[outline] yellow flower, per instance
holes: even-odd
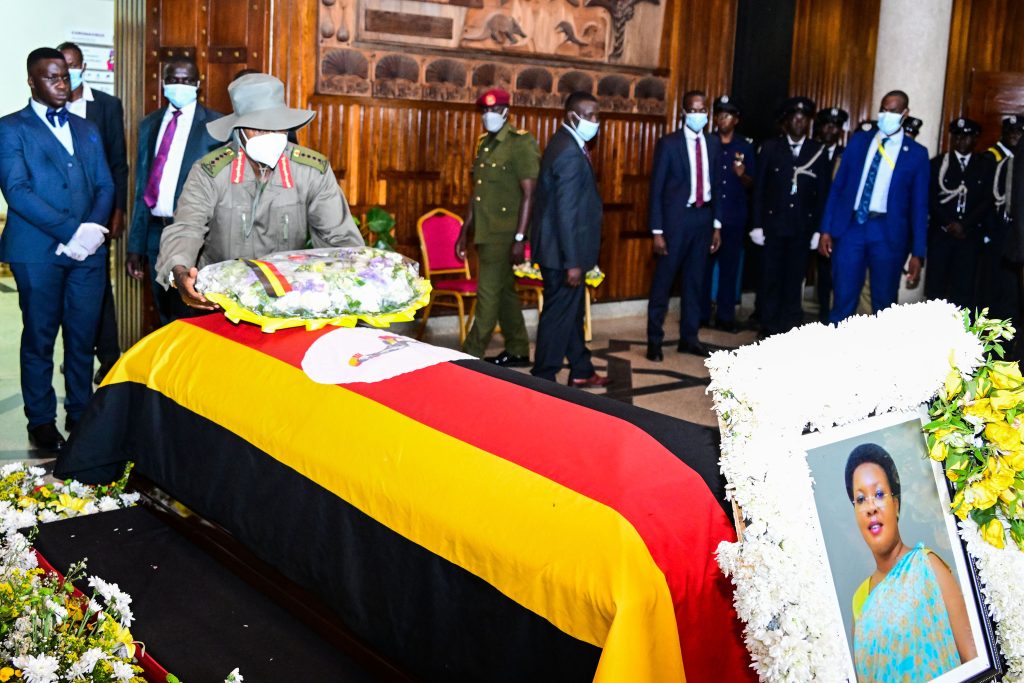
[[[945,400],[948,401],[960,392],[963,385],[961,376],[958,370],[953,366],[945,379],[944,386],[945,396]]]
[[[980,398],[975,400],[965,408],[964,413],[987,422],[1006,421],[1003,415],[993,410],[989,399],[985,398]]]
[[[54,508],[58,510],[66,510],[78,514],[82,513],[87,503],[85,499],[75,497],[66,493],[61,493],[54,504]]]
[[[982,538],[990,544],[1002,550],[1005,544],[1005,532],[1000,520],[996,519],[992,519],[987,523],[979,528]]]
[[[966,457],[961,457],[947,461],[946,470],[946,477],[952,482],[957,482],[963,477],[967,468],[968,460]]]
[[[1006,454],[1004,459],[1007,465],[1017,472],[1024,470],[1024,450],[1015,450]]]
[[[1015,407],[1024,400],[1024,396],[1018,391],[1012,391],[1000,389],[993,392],[990,396],[990,404],[994,410],[1002,411],[1006,411]]]
[[[997,494],[1001,493],[1012,485],[1014,480],[1015,472],[1009,465],[1004,463],[1001,458],[991,457],[987,465],[983,482],[987,480],[992,488]]]
[[[1021,449],[1021,436],[1019,432],[1004,421],[997,421],[986,424],[985,431],[985,436],[989,442],[993,444],[999,451],[1008,452]]]
[[[10,667],[4,667],[0,669],[0,682],[5,682],[9,680],[15,674],[15,670]]]
[[[971,508],[970,505],[965,502],[965,495],[963,490],[959,490],[956,494],[951,504],[951,508],[957,516],[962,520],[966,520]]]
[[[122,646],[127,653],[129,659],[134,657],[136,648],[134,644],[134,639],[128,629],[123,627],[115,620],[111,618],[103,619],[103,627],[105,632],[110,635],[114,644]]]
[[[974,394],[976,398],[983,398],[988,396],[993,387],[992,383],[988,378],[988,373],[982,373],[977,377],[976,382],[975,390]]]
[[[1014,389],[1024,384],[1024,380],[1017,362],[997,361],[993,363],[990,375],[993,386],[998,389]]]
[[[998,499],[998,493],[994,490],[984,481],[979,481],[967,487],[966,492],[966,498],[971,502],[971,507],[976,509],[985,510],[995,505]]]
[[[948,445],[937,439],[929,451],[929,456],[934,460],[940,462],[944,461],[948,454]]]

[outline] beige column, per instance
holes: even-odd
[[[941,122],[953,0],[881,0],[873,92],[876,107],[886,92],[896,89],[905,91],[910,97],[910,114],[922,120],[923,125],[917,141],[927,148],[930,156],[934,156],[939,148],[939,142],[948,122]],[[923,283],[914,290],[906,290],[904,277],[898,301],[903,303],[923,300]]]

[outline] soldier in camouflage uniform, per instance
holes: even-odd
[[[456,245],[456,256],[464,259],[469,236],[473,234],[479,257],[478,289],[475,317],[463,347],[465,352],[482,358],[498,323],[505,341],[505,350],[500,355],[484,359],[506,367],[529,367],[529,341],[516,289],[512,266],[525,261],[525,248],[532,198],[539,170],[539,149],[536,139],[527,131],[514,129],[508,121],[510,95],[503,90],[493,89],[482,94],[476,103],[482,107],[486,133],[480,137],[473,166],[473,181],[469,211]]]
[[[176,286],[184,302],[195,308],[209,310],[217,308],[193,288],[198,268],[220,261],[241,258],[258,258],[273,252],[304,248],[310,238],[314,247],[362,246],[362,239],[326,157],[315,151],[287,142],[287,132],[309,123],[315,112],[288,108],[284,103],[284,88],[280,80],[265,74],[249,74],[228,86],[234,113],[206,124],[209,134],[216,139],[231,142],[197,161],[190,171],[175,210],[174,222],[163,230],[156,267],[160,284]]]

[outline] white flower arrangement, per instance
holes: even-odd
[[[740,540],[721,544],[717,552],[719,565],[735,586],[734,606],[745,625],[744,638],[761,681],[796,683],[845,680],[846,643],[832,610],[821,608],[836,599],[827,582],[828,563],[810,511],[814,509],[812,482],[801,437],[805,429],[820,430],[859,421],[872,414],[914,410],[934,397],[942,387],[952,364],[967,376],[984,362],[982,340],[965,329],[961,310],[946,302],[931,301],[886,309],[875,316],[851,318],[834,328],[815,323],[734,351],[715,352],[707,362],[712,380],[709,385],[721,426],[721,469],[727,481],[726,494],[742,515]],[[988,610],[995,623],[999,647],[1008,663],[1005,681],[1024,681],[1024,558],[1014,543],[1000,550],[982,540],[976,523],[969,518],[958,527],[980,575]]]

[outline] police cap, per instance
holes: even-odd
[[[914,135],[918,135],[923,124],[922,120],[918,118],[908,116],[905,120],[903,125],[904,131],[910,134]]]
[[[818,112],[816,118],[817,125],[824,125],[830,123],[834,124],[839,127],[844,126],[849,119],[849,115],[845,110],[835,107],[822,109]]]
[[[1024,131],[1024,114],[1016,114],[1004,117],[1002,121],[1002,128],[1004,132],[1020,131]]]
[[[728,95],[723,95],[714,100],[713,107],[713,112],[716,114],[722,112],[733,114],[739,116],[741,111]]]
[[[969,118],[961,117],[950,122],[949,131],[952,135],[978,135],[982,129],[981,124]]]
[[[791,97],[784,101],[781,110],[782,116],[787,117],[795,113],[801,113],[809,117],[814,116],[816,108],[815,102],[807,97],[798,96],[796,97]]]

